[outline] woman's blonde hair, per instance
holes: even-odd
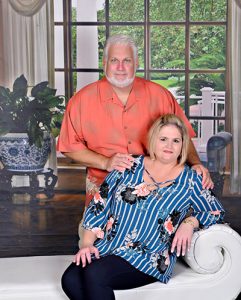
[[[154,122],[149,131],[148,136],[148,151],[151,159],[155,159],[156,157],[155,152],[155,148],[158,135],[162,127],[169,125],[174,125],[179,131],[181,135],[182,139],[182,147],[180,155],[178,159],[178,163],[181,165],[185,163],[187,158],[189,143],[189,137],[186,125],[184,123],[180,118],[173,114],[168,114],[160,116],[155,122]]]

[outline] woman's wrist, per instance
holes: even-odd
[[[195,222],[196,220],[194,222],[193,218],[187,217],[189,218],[184,219],[182,223],[184,224],[188,224],[192,226],[193,228],[194,229],[198,227],[198,223],[197,225],[198,222]]]

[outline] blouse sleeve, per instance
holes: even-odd
[[[109,214],[114,197],[114,192],[123,173],[122,173],[115,170],[108,174],[105,180],[100,187],[98,192],[96,193],[88,206],[84,216],[83,228],[93,231],[96,234],[97,238],[104,238],[104,231],[108,220]]]
[[[196,217],[199,222],[200,229],[201,228],[205,228],[211,225],[222,222],[224,217],[224,209],[222,205],[219,201],[211,191],[206,189],[204,190],[202,187],[202,178],[199,174],[195,178],[193,186],[192,197],[191,195],[192,207],[193,211],[192,216]]]

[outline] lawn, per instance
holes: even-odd
[[[175,83],[177,87],[178,80],[176,79],[167,79],[165,80],[152,80],[152,81],[161,85],[165,87],[165,88],[169,88],[170,86],[172,87],[174,86],[175,88]]]

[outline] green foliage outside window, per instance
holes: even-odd
[[[153,24],[149,27],[150,31],[150,69],[185,69],[185,24],[174,24],[170,22],[178,21],[183,23],[186,19],[186,0],[149,0],[149,21],[154,22],[158,22],[165,21],[170,23],[160,24]],[[194,70],[203,69],[225,69],[226,43],[226,27],[223,25],[196,25],[190,26],[190,68]],[[144,22],[144,0],[109,0],[109,22]],[[190,21],[226,21],[226,0],[190,0]],[[194,74],[190,75],[190,94],[200,95],[200,89],[204,86],[209,86],[217,90],[225,90],[224,81],[224,74],[215,73],[211,74]],[[139,68],[144,69],[144,26],[140,24],[136,25],[110,25],[109,30],[110,34],[121,33],[132,36],[137,43],[139,51]],[[152,75],[152,80],[158,81],[169,87],[178,87],[178,94],[184,95],[184,76],[177,73],[168,75],[159,73],[158,75]],[[106,37],[106,33],[103,26],[98,26],[99,60],[99,68],[102,68],[103,50]],[[74,26],[72,32],[73,36],[73,61],[76,61],[76,27]],[[105,4],[102,10],[97,11],[97,20],[101,21],[105,20]],[[73,9],[73,14],[77,14]]]

